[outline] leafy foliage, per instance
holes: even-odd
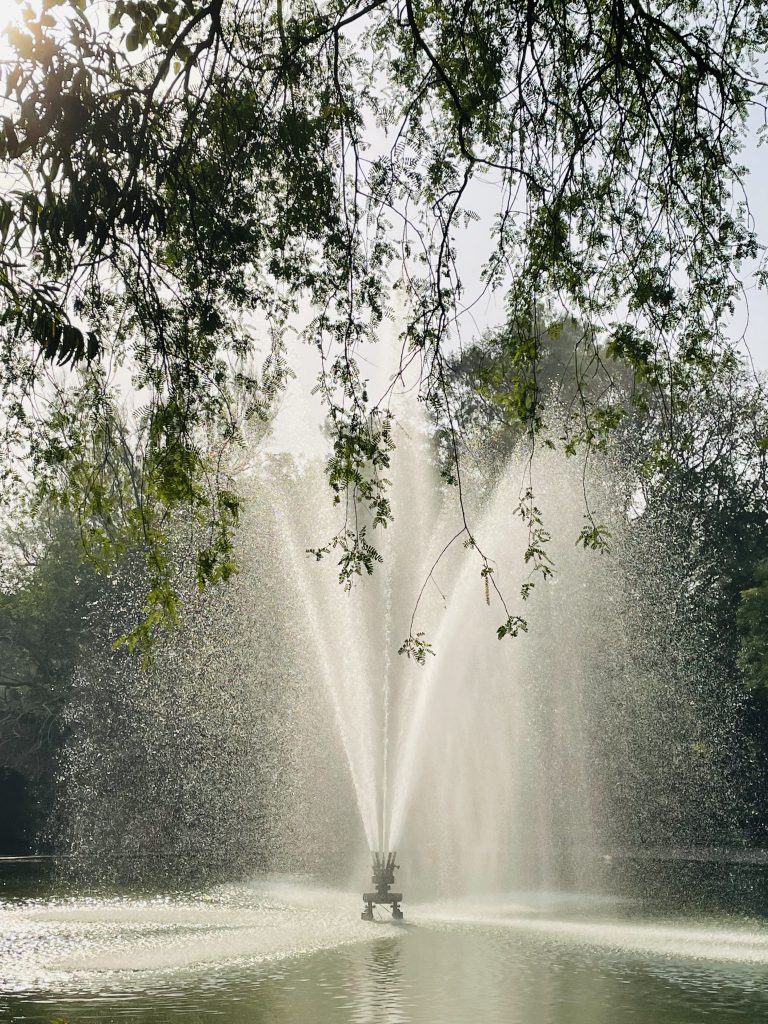
[[[9,33],[17,56],[4,64],[0,166],[11,186],[0,202],[1,393],[9,483],[21,488],[25,457],[48,463],[44,489],[79,510],[86,544],[109,563],[128,532],[141,539],[153,579],[144,639],[178,612],[164,552],[168,516],[182,514],[209,527],[212,539],[196,555],[201,586],[235,571],[228,538],[238,513],[225,458],[250,420],[266,418],[290,371],[285,328],[299,308],[311,311],[303,333],[322,359],[318,388],[328,411],[333,444],[328,477],[345,514],[339,534],[318,555],[336,549],[343,583],[372,569],[378,557],[363,527],[386,525],[391,514],[385,493],[391,434],[373,412],[386,413],[388,394],[371,398],[358,364],[361,347],[374,341],[389,308],[390,280],[402,281],[408,305],[400,369],[415,368],[420,394],[456,431],[446,357],[463,296],[456,254],[473,184],[492,176],[501,197],[483,277],[487,287],[509,286],[506,368],[484,380],[487,396],[536,431],[540,426],[537,374],[542,352],[541,310],[553,324],[564,307],[584,328],[577,344],[577,378],[599,364],[602,352],[621,359],[648,387],[663,386],[672,353],[683,367],[707,371],[722,349],[741,263],[758,252],[741,189],[738,153],[750,107],[765,100],[760,74],[768,25],[756,0],[729,7],[702,0],[679,4],[464,0],[377,0],[286,6],[278,0],[118,0],[105,23],[101,4],[84,0],[47,0],[40,12],[23,4],[23,24]],[[140,397],[141,412],[121,438],[112,426],[109,368]],[[580,388],[584,426],[571,445],[614,429],[622,416]],[[141,452],[140,469],[109,479],[127,443]],[[107,520],[121,507],[116,535]]]
[[[420,631],[413,635],[409,635],[398,650],[398,654],[405,654],[409,659],[413,658],[416,663],[423,666],[426,661],[426,655],[430,654],[434,656],[435,652],[431,649],[431,645],[425,638],[425,634]]]

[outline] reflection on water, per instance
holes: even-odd
[[[370,1021],[381,1021],[390,1024],[404,1024],[409,1020],[401,959],[401,936],[396,936],[374,941],[364,956],[357,958],[357,963],[350,963],[353,968],[347,987],[357,995],[350,1009],[349,1020],[355,1024],[366,1024]]]
[[[525,896],[482,906],[412,906],[405,927],[358,921],[358,896],[282,881],[218,888],[194,895],[4,899],[0,910],[0,1020],[48,1022],[57,1015],[73,1022],[108,1021],[196,1024],[218,1014],[234,1024],[302,1024],[313,1021],[335,1024],[448,1024],[480,1021],[498,1024],[682,1024],[768,1020],[768,929],[724,919],[705,921],[633,919],[627,907],[555,899],[526,902]]]

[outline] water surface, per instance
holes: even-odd
[[[220,1017],[235,1023],[363,1022],[573,1024],[684,1024],[768,1020],[768,925],[735,917],[651,916],[627,902],[554,894],[509,894],[473,903],[407,905],[407,924],[359,921],[359,895],[288,879],[262,879],[246,884],[216,886],[197,892],[134,895],[74,893],[66,896],[5,895],[0,904],[0,1021],[125,1021],[187,1024]]]

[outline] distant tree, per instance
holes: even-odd
[[[738,665],[749,694],[749,726],[754,741],[757,761],[762,771],[752,796],[756,811],[756,831],[763,843],[768,835],[768,796],[764,782],[768,769],[768,558],[764,557],[753,568],[751,577],[743,588],[737,616]],[[768,551],[768,544],[763,543],[763,557]]]
[[[109,583],[84,562],[80,539],[71,519],[60,513],[47,513],[22,530],[6,530],[2,540],[0,603],[0,770],[26,780],[29,799],[46,812],[53,793],[56,765],[66,731],[63,715],[69,699],[73,673],[93,623],[95,602]]]
[[[643,547],[657,534],[668,539],[669,555],[679,579],[675,612],[681,632],[691,625],[701,639],[702,649],[698,656],[701,674],[724,708],[738,706],[740,734],[746,745],[743,754],[727,749],[717,755],[737,761],[741,790],[746,795],[745,829],[763,840],[768,832],[768,809],[764,781],[768,766],[768,702],[755,677],[754,641],[760,639],[759,600],[751,601],[753,582],[768,549],[768,420],[763,381],[755,380],[741,360],[724,359],[711,379],[696,378],[694,383],[681,374],[676,377],[677,401],[661,403],[644,418],[638,417],[626,438],[627,454],[640,469],[634,530],[638,535],[638,560],[642,560]]]
[[[0,200],[3,430],[6,436],[5,484],[23,483],[18,463],[31,455],[59,471],[47,477],[47,489],[79,492],[84,535],[105,528],[97,505],[113,469],[107,457],[76,474],[81,431],[122,443],[105,429],[106,368],[115,366],[138,395],[146,490],[120,513],[153,565],[148,629],[172,616],[175,598],[164,556],[164,510],[184,508],[211,528],[198,560],[201,583],[229,574],[237,503],[223,469],[222,450],[237,441],[243,418],[265,416],[290,371],[288,324],[299,307],[311,311],[303,336],[322,354],[319,387],[331,425],[328,476],[344,521],[333,543],[344,582],[373,569],[376,559],[356,508],[365,507],[374,526],[391,518],[385,478],[391,447],[386,395],[371,395],[357,357],[389,314],[391,281],[405,290],[409,312],[402,334],[401,368],[414,367],[422,396],[454,424],[445,366],[463,300],[457,258],[461,225],[472,216],[472,183],[487,178],[500,198],[483,275],[486,286],[508,286],[518,396],[534,430],[537,424],[528,381],[542,354],[539,309],[555,320],[563,307],[584,325],[579,364],[587,368],[601,345],[653,385],[674,358],[703,370],[721,350],[742,260],[758,255],[744,196],[738,155],[751,107],[764,102],[763,68],[768,22],[758,0],[728,6],[704,0],[678,4],[545,0],[527,3],[382,0],[290,5],[280,0],[119,0],[107,6],[82,0],[44,0],[41,13],[23,3],[23,24],[9,33],[17,56],[4,63],[0,170],[11,185]],[[582,440],[611,427],[585,402]],[[253,369],[258,337],[267,340],[261,369]],[[47,402],[55,382],[62,401]]]
[[[738,620],[741,636],[741,643],[739,655],[740,664],[747,685],[764,703],[768,704],[768,561],[762,560],[754,568],[750,585],[744,588],[738,614]]]
[[[546,424],[551,439],[553,425],[572,453],[581,441],[587,445],[604,441],[634,406],[641,407],[632,369],[625,361],[613,357],[592,338],[589,345],[584,343],[591,329],[571,316],[547,319],[544,310],[538,310],[534,320],[522,327],[513,315],[500,326],[485,333],[448,360],[447,372],[455,424],[463,438],[478,433],[495,447],[498,454],[510,453],[527,434],[532,437]],[[446,435],[450,435],[450,424],[443,422]]]
[[[595,353],[597,367],[586,374],[564,372],[579,359],[582,327],[570,318],[549,325],[540,340],[542,358],[523,389],[516,371],[514,324],[489,332],[450,362],[451,386],[468,447],[483,458],[490,478],[507,471],[509,457],[557,437],[574,458],[596,454],[593,449],[579,452],[574,440],[584,428],[581,403],[589,403],[593,420],[600,409],[617,418],[609,434],[596,431],[593,445],[610,436],[609,473],[612,483],[602,499],[611,502],[610,517],[626,515],[617,557],[628,593],[640,595],[621,612],[626,628],[637,630],[633,651],[638,660],[632,669],[639,677],[654,665],[661,680],[668,673],[670,713],[705,723],[733,722],[733,732],[723,731],[720,743],[702,742],[695,767],[702,780],[712,771],[730,779],[730,811],[746,833],[763,841],[768,830],[768,810],[764,782],[768,764],[768,412],[764,383],[735,352],[726,351],[706,369],[671,360],[663,384],[660,376],[651,387],[603,349]],[[529,563],[547,573],[558,570],[547,560],[547,531],[533,523],[534,550]],[[693,784],[670,754],[669,778],[658,790],[669,794],[690,789]],[[636,772],[639,786],[649,784],[639,763],[615,767],[622,786]],[[600,682],[626,669],[607,655]],[[532,439],[527,410],[548,428]],[[596,494],[584,506],[599,523]],[[650,586],[658,588],[658,603],[647,599]],[[622,719],[622,735],[629,736],[632,728]],[[530,506],[521,487],[521,511]],[[594,700],[606,699],[599,687]]]
[[[708,587],[719,580],[733,608],[762,555],[768,540],[768,409],[765,400],[765,380],[753,376],[743,361],[734,355],[726,357],[710,375],[676,373],[671,382],[677,394],[662,397],[646,418],[638,419],[629,448],[642,468],[641,485],[645,507],[644,514],[674,516],[679,523],[694,560],[711,566],[715,576],[705,574],[701,584]]]

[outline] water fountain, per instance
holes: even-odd
[[[611,510],[612,553],[581,552],[573,543],[583,522],[583,466],[545,449],[530,467],[523,453],[489,484],[478,467],[467,493],[467,511],[499,585],[512,602],[525,575],[526,528],[513,510],[528,472],[552,538],[555,579],[537,586],[524,607],[531,629],[513,641],[495,639],[501,609],[488,602],[476,552],[457,542],[435,561],[460,526],[454,492],[441,484],[427,430],[417,413],[398,413],[397,454],[391,473],[395,524],[378,535],[385,562],[348,595],[339,588],[334,562],[305,556],[338,527],[327,501],[322,464],[278,454],[253,471],[240,541],[242,572],[229,588],[190,598],[187,625],[171,638],[148,673],[111,649],[106,627],[84,659],[71,713],[71,741],[63,774],[69,866],[101,882],[142,881],[140,892],[100,891],[0,902],[0,986],[23,1017],[76,1017],[74,1000],[89,998],[138,1018],[225,1008],[232,1021],[275,1016],[289,1024],[309,1019],[390,1021],[537,1020],[571,1024],[576,1004],[591,1022],[651,1024],[666,1014],[673,989],[680,1019],[704,1020],[710,991],[723,992],[739,971],[756,982],[719,1008],[719,1021],[737,1022],[745,1004],[761,1020],[768,933],[753,924],[640,915],[607,893],[605,853],[708,836],[734,813],[733,788],[717,751],[734,756],[734,710],[708,689],[705,636],[689,621],[675,569],[673,538],[627,527],[611,466],[593,462],[588,483],[596,505]],[[425,581],[413,629],[424,630],[436,653],[421,666],[397,654]],[[402,893],[393,891],[397,848],[412,929],[388,927],[400,917]],[[373,885],[357,918],[358,880],[373,856]],[[41,1012],[20,1000],[23,993],[52,993]],[[393,910],[380,928],[368,925],[377,907]]]
[[[477,541],[493,560],[494,578],[511,604],[529,619],[530,632],[499,643],[494,632],[504,616],[498,602],[487,603],[479,557],[459,539],[432,568],[445,543],[462,529],[455,491],[441,484],[426,426],[416,410],[405,406],[396,416],[397,451],[390,473],[395,524],[375,535],[385,561],[347,595],[340,589],[333,557],[318,563],[304,554],[338,529],[333,509],[323,502],[322,467],[288,462],[258,478],[259,502],[269,502],[281,550],[286,552],[283,593],[291,592],[291,613],[304,627],[288,658],[304,662],[312,700],[308,723],[294,715],[299,749],[340,747],[359,810],[368,851],[401,850],[408,890],[441,893],[596,887],[603,868],[599,849],[686,840],[692,829],[718,828],[730,812],[724,765],[698,756],[708,736],[728,736],[735,711],[707,692],[699,639],[682,616],[667,613],[681,602],[671,549],[660,534],[637,541],[618,497],[622,483],[606,461],[590,464],[588,490],[612,534],[612,553],[586,552],[574,544],[584,522],[583,465],[543,448],[530,467],[524,451],[490,485],[479,466],[464,499]],[[556,577],[538,585],[523,606],[518,590],[526,577],[527,528],[514,509],[528,472],[552,539]],[[424,631],[435,652],[422,667],[395,652],[409,632],[415,601],[423,587],[413,629]],[[331,735],[316,736],[316,708],[324,703],[332,715]],[[328,825],[315,821],[307,829],[308,844]],[[307,778],[301,762],[292,763],[297,779]]]
[[[503,609],[486,595],[478,554],[459,540],[436,558],[462,526],[455,491],[441,483],[427,426],[416,408],[396,409],[397,450],[390,474],[395,523],[374,535],[385,562],[347,594],[340,588],[332,556],[318,562],[305,554],[338,530],[336,511],[328,502],[322,464],[281,454],[263,461],[243,484],[251,496],[241,535],[242,574],[229,589],[192,599],[187,631],[173,637],[149,676],[109,652],[85,663],[81,709],[74,708],[69,768],[71,847],[85,859],[122,866],[133,848],[173,854],[171,869],[195,856],[229,874],[259,867],[305,871],[342,881],[356,877],[373,851],[401,851],[406,889],[426,895],[600,887],[602,850],[684,841],[727,823],[734,806],[717,749],[732,749],[733,709],[709,692],[701,661],[704,645],[682,615],[668,612],[681,603],[670,546],[661,535],[629,539],[616,476],[607,463],[591,462],[588,488],[612,532],[612,553],[585,552],[574,545],[585,516],[583,465],[543,448],[531,465],[523,451],[490,484],[479,463],[465,495],[468,517],[505,596],[530,622],[529,633],[499,643],[495,634]],[[556,576],[519,603],[528,532],[515,511],[522,481],[530,479],[549,529]],[[412,629],[424,631],[435,652],[422,666],[396,653],[410,629],[416,598],[423,589]],[[88,682],[96,671],[110,675],[97,700]]]

